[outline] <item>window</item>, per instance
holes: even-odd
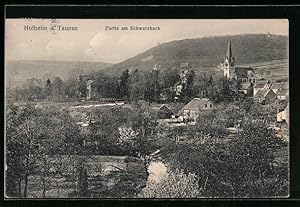
[[[205,104],[205,107],[207,107],[207,104]]]
[[[228,65],[228,63],[225,63],[226,68]]]
[[[210,109],[212,106],[212,104],[210,104]]]

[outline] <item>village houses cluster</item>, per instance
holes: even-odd
[[[240,83],[237,88],[231,88],[236,93],[241,93],[253,99],[254,102],[262,105],[269,104],[275,104],[281,101],[285,101],[286,106],[283,111],[278,111],[277,118],[277,122],[281,122],[283,121],[288,122],[289,117],[288,96],[288,82],[273,82],[266,80],[258,80],[254,69],[250,67],[244,67],[236,66],[235,59],[233,55],[231,46],[231,42],[229,40],[226,54],[223,63],[221,63],[221,67],[223,71],[224,78],[228,80],[233,80]],[[183,122],[185,120],[190,120],[193,124],[202,112],[213,110],[215,107],[214,103],[208,98],[204,97],[205,98],[194,98],[181,109],[176,115],[174,113],[173,118],[176,116]],[[175,84],[175,89],[176,93],[175,100],[179,97],[186,84],[187,79],[186,77],[192,67],[187,63],[182,63],[180,66],[181,71],[180,78],[182,80]],[[170,109],[169,109],[163,105],[160,110],[160,113],[165,114],[170,114]]]

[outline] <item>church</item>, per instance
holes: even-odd
[[[235,59],[233,55],[231,45],[231,41],[229,41],[228,44],[227,48],[226,55],[224,58],[224,62],[221,65],[222,69],[224,73],[224,77],[230,80],[236,79],[234,80],[236,80],[242,84],[246,83],[250,83],[254,84],[256,81],[255,74],[252,68],[250,67],[236,67],[235,63]]]
[[[231,41],[229,41],[228,44],[226,54],[224,58],[224,62],[222,63],[221,64],[221,69],[222,67],[224,77],[229,80],[236,80],[239,86],[238,91],[244,93],[245,95],[252,96],[253,94],[253,86],[256,82],[256,79],[254,71],[251,67],[237,67],[235,63],[235,59],[233,55],[231,45]]]

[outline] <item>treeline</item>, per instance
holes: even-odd
[[[92,81],[91,84],[92,99],[109,98],[121,99],[131,101],[146,100],[150,102],[159,101],[161,92],[163,91],[167,93],[171,101],[174,92],[172,88],[179,79],[178,70],[169,70],[145,72],[139,72],[137,69],[131,72],[127,69],[125,69],[120,77],[103,73],[96,73],[89,75],[78,75],[64,81],[59,77],[55,77],[53,81],[48,80],[42,84],[35,79],[31,79],[25,86],[26,87],[8,91],[10,98],[14,100],[30,101],[46,99],[56,101],[61,101],[86,99],[89,92],[88,89],[88,81]]]
[[[8,90],[7,98],[17,101],[37,101],[41,100],[64,101],[89,99],[90,100],[100,100],[104,98],[110,98],[114,100],[122,100],[131,102],[135,102],[142,100],[149,102],[173,102],[176,95],[179,102],[187,102],[196,97],[207,97],[216,103],[234,98],[230,92],[237,87],[237,83],[228,81],[222,77],[208,73],[197,74],[192,70],[188,71],[185,83],[182,79],[182,71],[175,68],[164,68],[160,70],[153,70],[149,72],[140,71],[136,69],[132,71],[125,69],[119,77],[99,72],[88,75],[76,75],[64,81],[59,77],[55,77],[53,81],[48,80],[44,83],[36,79],[30,79],[23,88],[19,88],[12,90]],[[176,93],[176,87],[178,84],[183,86],[183,89],[179,96]]]

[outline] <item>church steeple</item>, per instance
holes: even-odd
[[[230,79],[234,78],[235,72],[235,60],[232,53],[231,43],[230,39],[228,42],[226,54],[224,60],[223,67],[224,73],[224,77],[228,77],[226,78]]]
[[[231,42],[229,39],[227,48],[226,57],[230,60],[233,56],[232,55]]]

